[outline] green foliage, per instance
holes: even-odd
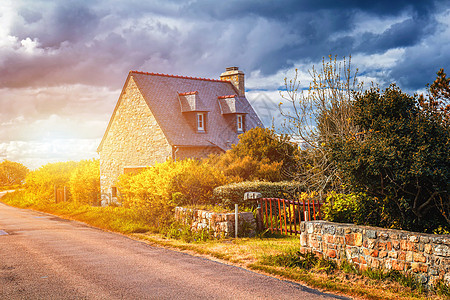
[[[203,164],[197,160],[187,159],[189,160],[178,161],[173,164],[174,168],[169,178],[168,193],[172,195],[178,194],[177,198],[172,197],[175,205],[184,206],[182,205],[207,204],[212,204],[213,189],[218,186],[228,183],[229,179],[219,170],[207,164]]]
[[[275,182],[283,180],[290,179],[294,171],[296,164],[297,147],[291,143],[286,135],[277,135],[273,130],[256,127],[239,136],[239,143],[235,145],[224,154],[218,157],[210,157],[206,162],[223,171],[225,175],[232,178],[234,182],[245,181],[262,180]]]
[[[382,211],[383,203],[376,198],[370,197],[364,193],[348,194],[344,194],[332,192],[327,195],[326,201],[322,209],[324,219],[332,222],[347,223],[352,223],[362,225],[382,226],[383,225],[381,216],[383,215]]]
[[[197,242],[203,242],[214,238],[209,230],[205,229],[199,231],[195,231],[191,230],[190,225],[182,224],[178,222],[173,222],[175,223],[170,224],[167,228],[163,230],[163,234],[168,238],[178,239],[188,243]]]
[[[263,263],[269,265],[281,266],[291,268],[297,267],[302,269],[309,270],[313,268],[319,271],[323,271],[328,274],[337,269],[337,265],[336,262],[331,260],[320,258],[312,252],[308,252],[302,253],[299,251],[291,251],[281,254],[272,256],[268,256],[263,259]]]
[[[450,286],[443,281],[445,280],[440,280],[435,283],[433,288],[436,293],[437,294],[445,297],[450,298]]]
[[[353,264],[348,262],[348,261],[344,259],[341,263],[340,262],[339,269],[340,269],[345,273],[354,274],[358,274],[359,272],[359,271]]]
[[[260,192],[264,198],[280,198],[295,199],[299,197],[300,193],[304,190],[304,186],[302,184],[295,182],[286,182],[288,181],[279,182],[246,181],[246,182],[233,183],[215,188],[213,192],[216,203],[221,203],[225,206],[231,207],[235,204],[246,206],[250,206],[255,205],[255,201],[251,201],[250,203],[244,203],[244,196],[245,192]]]
[[[450,211],[448,205],[449,201],[450,179],[450,127],[420,109],[418,99],[403,93],[394,84],[381,93],[376,89],[369,90],[357,97],[354,104],[354,121],[361,131],[357,134],[334,138],[326,145],[331,155],[331,160],[335,163],[347,185],[354,193],[363,192],[370,196],[381,200],[386,226],[409,230],[427,231],[431,232],[440,225],[446,227],[450,226],[448,215]]]
[[[69,187],[72,198],[73,201],[79,204],[89,204],[98,205],[100,197],[100,175],[99,160],[84,160],[79,162],[76,168],[72,172],[69,181]]]
[[[22,184],[22,183],[29,171],[29,169],[20,163],[5,160],[0,163],[0,187],[6,186],[10,186]]]
[[[438,119],[438,121],[445,123],[449,126],[450,120],[450,78],[447,78],[444,69],[440,69],[437,73],[437,77],[435,81],[428,87],[428,97],[426,98],[421,94],[419,98],[419,102],[421,107],[428,115]]]
[[[170,160],[163,163],[156,164],[152,167],[145,170],[137,174],[130,174],[122,175],[119,179],[118,185],[121,196],[122,205],[136,210],[145,215],[148,220],[152,222],[157,222],[162,224],[171,218],[171,213],[173,206],[178,205],[207,204],[211,203],[213,189],[217,186],[227,183],[228,179],[219,171],[207,164],[203,164],[196,160],[188,159],[174,162]]]
[[[239,157],[235,154],[231,152],[227,152],[219,157],[216,163],[212,164],[212,160],[210,157],[208,163],[212,165],[216,168],[223,170],[224,174],[235,182],[238,182],[246,180],[262,180],[275,182],[282,180],[282,169],[283,163],[275,161],[273,162],[266,158],[259,160],[249,156]]]
[[[27,175],[25,180],[26,182],[25,187],[26,191],[33,194],[43,201],[50,201],[54,199],[54,190],[55,186],[61,188],[65,186],[69,187],[69,182],[72,172],[76,168],[78,164],[77,162],[70,161],[68,162],[64,162],[50,163],[43,166],[36,170],[31,172]]]
[[[295,157],[297,149],[296,145],[292,144],[289,137],[286,135],[278,135],[271,129],[256,127],[239,136],[239,144],[233,146],[230,152],[241,158],[248,156],[260,161],[267,159],[271,162],[282,162],[286,170],[294,166],[295,166]]]

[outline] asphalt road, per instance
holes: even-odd
[[[343,299],[343,298],[319,292],[291,282],[283,281],[236,267],[162,248],[156,247],[116,234],[89,227],[79,222],[64,220],[48,214],[10,207],[0,203],[0,299]]]

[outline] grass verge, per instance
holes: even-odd
[[[448,299],[448,286],[443,285],[436,293],[427,292],[413,286],[402,285],[401,281],[376,271],[366,274],[360,273],[350,265],[346,264],[339,266],[329,262],[298,254],[299,246],[298,237],[283,236],[267,233],[254,238],[227,239],[215,240],[204,238],[205,234],[191,234],[181,227],[164,228],[165,234],[158,233],[157,229],[149,225],[142,216],[131,210],[121,207],[94,207],[86,205],[77,205],[73,203],[63,203],[39,202],[22,192],[6,194],[0,201],[13,206],[32,209],[57,215],[61,217],[81,221],[96,227],[126,234],[135,239],[145,241],[151,244],[189,252],[189,253],[206,256],[252,270],[281,278],[295,281],[312,287],[361,299],[374,299],[378,300],[391,299]]]

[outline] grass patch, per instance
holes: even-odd
[[[5,186],[0,186],[0,192],[7,190],[14,190],[18,189],[22,187],[22,185],[18,184],[19,185]]]
[[[211,212],[220,213],[233,213],[234,211],[225,207],[221,205],[217,205],[206,204],[202,205],[183,205],[183,208],[195,210],[203,210]]]

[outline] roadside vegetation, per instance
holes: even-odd
[[[18,189],[15,193],[6,194],[1,201],[14,206],[34,209],[85,222],[97,227],[126,234],[154,243],[207,255],[256,270],[303,282],[316,287],[371,299],[417,299],[429,297],[449,297],[449,287],[441,282],[429,292],[411,276],[377,270],[358,271],[350,264],[339,265],[299,251],[298,238],[277,236],[262,232],[255,238],[214,240],[208,230],[193,232],[188,226],[174,222],[173,211],[175,206],[210,208],[214,211],[230,211],[237,202],[242,210],[254,211],[254,204],[243,202],[243,193],[256,190],[266,197],[292,198],[315,197],[325,201],[323,212],[326,220],[431,233],[450,234],[450,82],[443,69],[438,72],[426,95],[408,95],[393,84],[384,90],[374,87],[364,90],[351,66],[349,61],[338,62],[335,58],[324,59],[321,70],[311,69],[312,80],[309,90],[304,92],[297,76],[287,82],[280,109],[286,121],[282,135],[271,129],[254,128],[241,135],[239,142],[224,154],[211,156],[203,160],[166,161],[140,171],[122,175],[117,184],[119,191],[119,202],[116,206],[100,207],[99,160],[51,163],[31,172],[21,164],[6,161],[0,164],[0,189]],[[65,202],[55,203],[55,191],[65,187]]]

